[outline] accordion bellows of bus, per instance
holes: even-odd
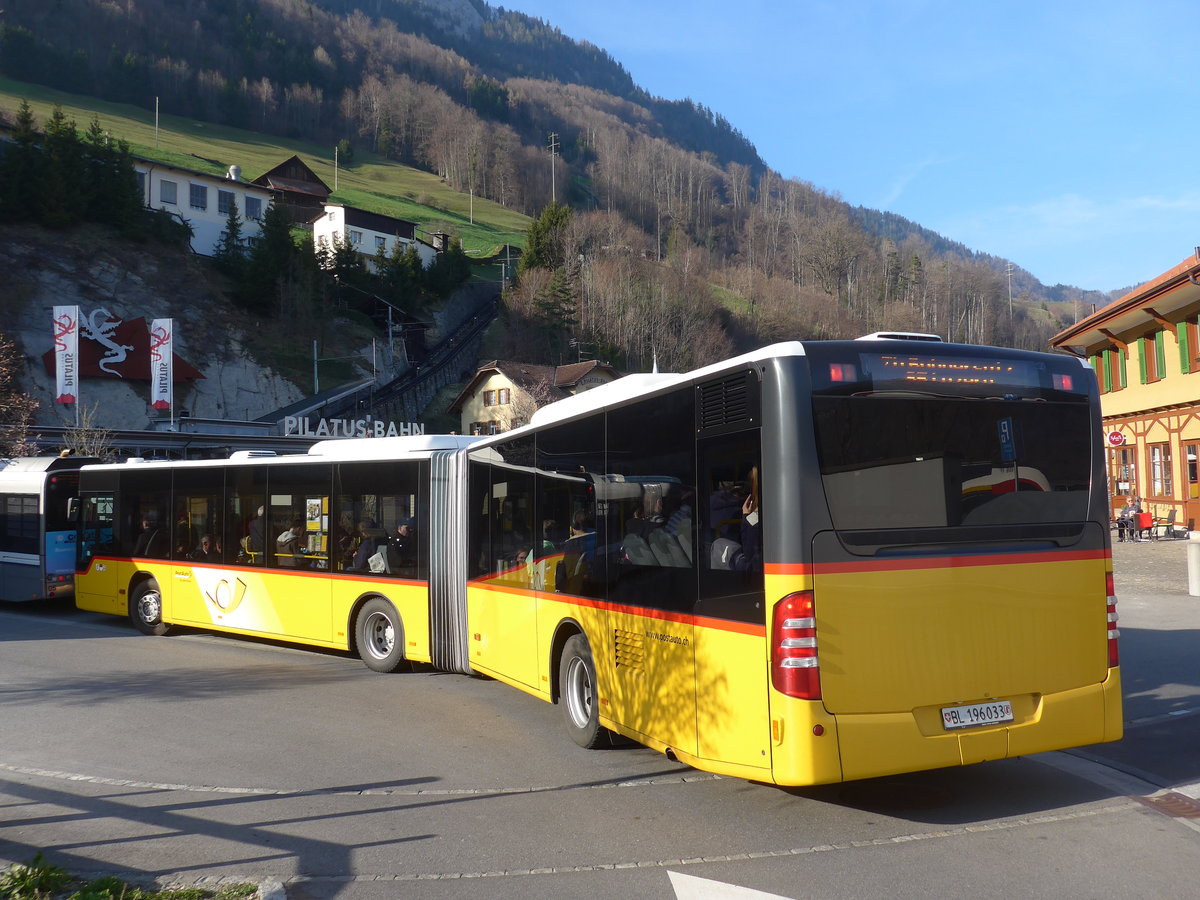
[[[451,671],[482,673],[561,706],[567,732],[580,746],[595,747],[615,731],[699,769],[786,785],[817,784],[977,762],[1118,739],[1122,734],[1120,675],[1097,389],[1091,369],[1071,356],[942,343],[926,335],[880,334],[870,340],[781,343],[686,374],[629,376],[540,409],[526,427],[482,438],[443,435],[322,442],[305,455],[83,467],[81,471],[76,603],[82,608],[122,615],[151,635],[181,625],[356,651],[371,668],[388,673],[407,660]]]

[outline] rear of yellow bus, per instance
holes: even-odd
[[[769,623],[773,773],[780,784],[813,784],[960,765],[1120,739],[1122,732],[1120,676],[1097,396],[1093,373],[1071,357],[936,343],[861,341],[814,344],[779,371],[778,396],[792,398],[777,429],[764,429],[764,442],[782,457],[774,496],[797,497],[794,509],[780,510],[781,528],[767,534],[766,596],[775,603]]]

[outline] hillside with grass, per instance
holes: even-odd
[[[506,244],[522,247],[530,218],[489,200],[456,191],[437,176],[359,149],[348,166],[340,158],[335,169],[335,150],[304,141],[287,139],[160,112],[156,130],[154,110],[66,93],[46,87],[0,78],[0,122],[13,123],[22,100],[27,101],[39,120],[46,120],[57,105],[84,130],[95,117],[101,128],[115,139],[126,141],[134,155],[219,176],[225,174],[231,165],[240,166],[245,180],[251,180],[296,154],[334,190],[329,200],[414,222],[427,232],[444,232],[458,237],[469,256],[491,257]]]

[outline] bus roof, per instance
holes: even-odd
[[[730,369],[777,357],[804,355],[804,345],[797,341],[773,344],[742,355],[685,373],[652,373],[632,374],[545,406],[535,412],[530,424],[543,425],[617,404],[648,394],[662,388],[685,383]]]
[[[398,437],[356,438],[325,440],[314,444],[308,451],[308,455],[337,460],[384,459],[419,454],[426,454],[442,450],[457,450],[467,447],[480,440],[479,436],[427,434]]]
[[[19,473],[41,473],[53,471],[77,469],[87,464],[100,462],[95,458],[90,457],[62,456],[19,457],[0,459],[0,472],[11,474]]]

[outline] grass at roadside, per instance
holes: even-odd
[[[0,873],[0,900],[247,900],[258,896],[258,887],[252,884],[233,885],[213,891],[200,888],[170,889],[143,889],[110,875],[89,881],[75,878],[59,867],[49,864],[39,851],[28,864],[17,864]]]

